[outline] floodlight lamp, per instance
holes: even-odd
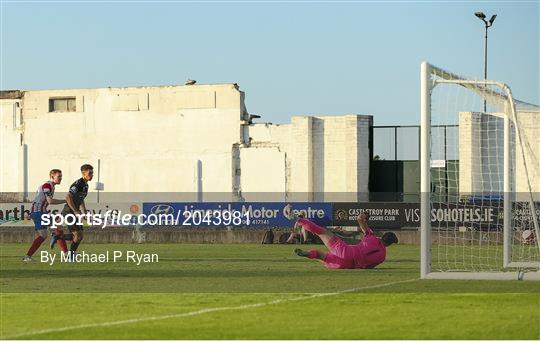
[[[482,12],[475,12],[475,17],[476,15],[479,19],[484,20],[486,17],[484,13]]]

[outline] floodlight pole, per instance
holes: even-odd
[[[485,20],[486,16],[483,12],[475,12],[475,16],[477,17],[484,22],[485,26],[484,55],[484,80],[487,80],[487,66],[488,44],[488,28],[492,26],[495,19],[497,15],[492,15],[491,19],[488,21]],[[486,101],[484,98],[484,114],[486,111]]]
[[[483,21],[485,22],[485,34],[484,53],[484,80],[487,80],[487,66],[488,44],[488,30],[489,26],[488,26],[487,22]],[[486,113],[487,106],[486,105],[486,101],[484,98],[484,113]]]

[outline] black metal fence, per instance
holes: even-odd
[[[373,126],[373,158],[370,168],[370,201],[419,202],[420,184],[420,125],[406,125],[404,126]],[[431,133],[431,160],[437,160],[444,161],[444,167],[432,174],[433,184],[446,193],[452,192],[450,185],[457,184],[458,178],[457,165],[459,157],[458,125],[433,125]]]

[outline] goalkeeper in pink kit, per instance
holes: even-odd
[[[364,235],[361,241],[355,245],[349,245],[330,231],[304,218],[298,218],[297,222],[306,230],[318,235],[330,252],[324,252],[313,249],[308,251],[304,251],[296,248],[295,253],[300,256],[320,260],[325,264],[327,268],[336,269],[352,269],[356,268],[365,269],[370,269],[375,267],[385,261],[386,255],[386,247],[398,242],[397,236],[391,232],[385,232],[381,238],[374,235],[373,231],[367,226],[367,215],[363,213],[357,219],[360,228]],[[297,217],[291,215],[293,219]]]

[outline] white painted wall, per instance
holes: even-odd
[[[247,201],[285,201],[286,197],[286,180],[285,153],[281,151],[277,145],[268,144],[241,149],[241,181],[242,197]]]
[[[36,187],[48,178],[48,171],[53,168],[63,169],[64,181],[57,191],[66,191],[71,183],[80,176],[80,165],[90,163],[97,169],[97,160],[101,163],[100,182],[105,184],[105,193],[147,192],[190,193],[194,196],[184,196],[195,200],[197,191],[202,192],[202,200],[317,200],[322,201],[359,199],[358,191],[367,193],[369,176],[369,126],[372,122],[372,116],[349,115],[339,116],[293,116],[290,124],[279,125],[265,124],[247,125],[248,114],[244,102],[245,94],[232,84],[210,85],[55,90],[27,91],[19,102],[22,109],[20,122],[13,127],[14,100],[2,100],[1,156],[3,161],[0,191],[29,191],[31,198]],[[76,97],[76,112],[49,112],[49,99],[57,97]],[[23,146],[27,148],[27,177],[24,177]],[[332,197],[332,193],[339,193],[339,197]],[[267,193],[261,199],[260,193]]]
[[[481,165],[481,138],[480,131],[481,119],[482,113],[460,112],[459,116],[459,191],[463,194],[473,194],[477,191],[481,190],[481,186],[480,182],[482,174]]]
[[[101,170],[100,181],[104,183],[107,192],[174,192],[195,190],[194,167],[196,160],[201,160],[204,191],[231,192],[232,186],[230,148],[235,143],[242,143],[241,126],[242,113],[241,94],[232,84],[218,85],[63,90],[29,91],[24,93],[22,104],[24,125],[23,141],[28,147],[28,183],[32,189],[48,177],[48,169],[57,168],[64,170],[64,183],[70,183],[80,176],[79,166],[87,162],[97,167],[97,160],[101,159]],[[77,112],[49,112],[49,97],[76,96]],[[11,143],[5,146],[14,154],[15,145]]]
[[[23,168],[24,147],[21,143],[22,123],[20,109],[20,100],[2,99],[0,101],[0,186],[1,192],[11,192],[15,193],[20,191],[24,185],[24,173],[20,172]]]
[[[465,194],[479,194],[483,192],[503,192],[504,138],[504,113],[491,113],[487,115],[479,113],[461,112],[459,116],[459,171],[460,193]],[[518,141],[514,130],[512,134],[512,162],[515,168],[512,186],[516,192],[526,195],[529,191],[529,183],[533,193],[540,194],[540,112],[517,112],[521,134],[522,144]],[[520,195],[522,199],[527,197]],[[527,166],[525,170],[525,162]]]
[[[521,132],[522,144],[517,143],[516,154],[516,188],[518,192],[528,192],[530,184],[531,191],[535,194],[535,200],[540,201],[540,112],[518,112],[517,115]],[[524,160],[527,166],[525,170]]]
[[[367,199],[369,176],[369,127],[372,123],[372,116],[350,115],[342,116],[319,116],[315,117],[307,116],[294,116],[289,125],[279,125],[261,124],[250,126],[251,146],[268,146],[273,144],[286,155],[285,164],[287,200],[344,201],[354,201]],[[275,158],[271,163],[282,163],[280,159]]]

